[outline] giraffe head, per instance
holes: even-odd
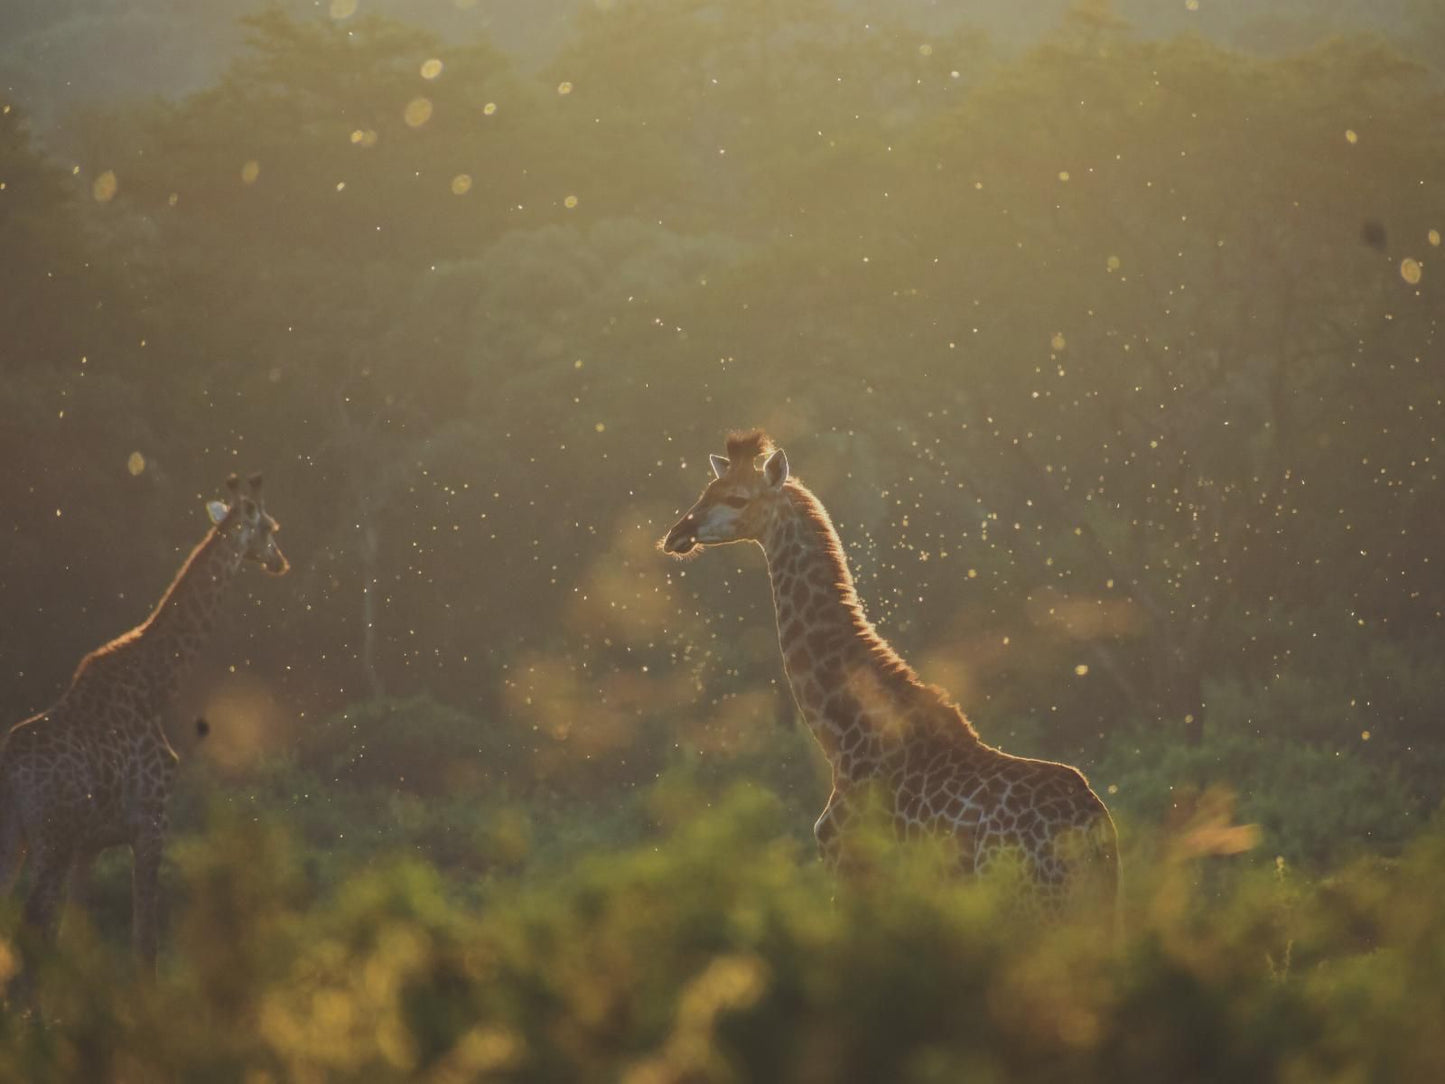
[[[230,501],[208,501],[207,510],[216,531],[231,548],[237,560],[255,562],[270,574],[282,575],[289,569],[289,563],[277,545],[274,536],[280,528],[276,520],[265,511],[261,493],[262,475],[253,473],[248,480],[248,493],[242,494],[240,480],[233,474],[226,481]]]
[[[699,546],[760,539],[779,502],[786,500],[783,490],[790,474],[786,455],[760,430],[730,435],[727,442],[727,456],[711,455],[710,461],[715,476],[694,505],[671,529],[661,543],[664,552],[679,556],[690,554]],[[755,465],[757,459],[766,456],[761,468]]]

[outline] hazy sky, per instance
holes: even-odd
[[[63,146],[62,126],[66,110],[77,103],[185,93],[211,83],[242,44],[236,17],[260,4],[231,0],[14,0],[0,5],[0,93],[29,116],[35,129]],[[1231,44],[1267,50],[1296,48],[1332,31],[1365,25],[1387,33],[1404,33],[1417,0],[1116,0],[1115,10],[1148,34],[1169,35],[1192,30]],[[565,37],[573,10],[599,0],[279,0],[279,6],[299,14],[311,11],[328,17],[333,4],[341,11],[375,12],[429,27],[451,40],[464,40],[486,35],[523,59],[543,57]],[[1024,45],[1057,24],[1070,0],[973,0],[967,4],[934,0],[841,0],[840,5],[866,19],[874,14],[906,18],[926,34],[965,21],[978,25],[1002,46]]]

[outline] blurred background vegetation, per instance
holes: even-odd
[[[201,505],[230,470],[264,469],[293,574],[245,583],[174,720],[183,769],[163,983],[153,995],[112,999],[102,974],[125,987],[126,862],[114,855],[70,924],[51,985],[72,1037],[10,1033],[5,1067],[218,1079],[884,1079],[1088,1079],[1160,1066],[1154,1079],[1394,1079],[1439,1048],[1419,1025],[1441,1011],[1440,839],[1427,825],[1442,796],[1442,407],[1440,234],[1445,228],[1445,21],[1432,3],[1224,5],[1040,5],[1034,15],[822,0],[598,0],[589,3],[271,6],[154,4],[13,6],[0,13],[0,606],[0,703],[16,721],[55,699],[81,654],[140,620],[206,527]],[[928,679],[948,686],[992,743],[1081,765],[1125,830],[1133,934],[1118,954],[1067,928],[1006,952],[989,892],[937,885],[910,866],[831,903],[808,840],[828,783],[783,687],[761,554],[738,548],[671,565],[652,544],[701,486],[725,428],[767,426],[837,518],[872,618]],[[116,67],[129,33],[155,51]]]

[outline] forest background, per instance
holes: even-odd
[[[245,581],[172,722],[184,764],[170,928],[176,947],[157,1000],[112,1003],[74,992],[75,1044],[9,1046],[19,1065],[136,1057],[146,1025],[201,989],[219,1019],[253,1021],[216,1059],[274,1074],[544,1073],[549,1049],[576,1075],[664,1072],[704,1049],[704,1080],[772,1065],[772,1079],[842,1079],[777,1035],[720,1030],[715,1016],[816,1006],[806,951],[661,955],[646,1010],[608,1017],[539,952],[517,968],[567,991],[506,1011],[467,1002],[497,976],[439,978],[386,939],[401,912],[445,963],[440,934],[523,915],[604,952],[648,931],[607,927],[634,876],[733,931],[738,898],[763,911],[830,896],[806,858],[828,782],[782,684],[762,555],[739,547],[675,565],[653,544],[700,487],[726,428],[765,425],[836,518],[872,619],[924,676],[951,690],[989,742],[1083,767],[1132,841],[1141,928],[1240,941],[1240,973],[1191,977],[1232,1004],[1246,972],[1285,1003],[1270,1057],[1324,1057],[1291,1012],[1330,1014],[1313,987],[1277,983],[1296,938],[1280,931],[1284,870],[1321,885],[1344,869],[1412,869],[1442,797],[1442,399],[1440,231],[1445,230],[1445,16],[1431,3],[1386,5],[1360,26],[1313,5],[1222,25],[1203,1],[1136,26],[1102,3],[1071,7],[1012,37],[924,4],[647,0],[494,9],[458,4],[429,28],[337,0],[329,9],[187,10],[157,42],[161,60],[187,42],[198,67],[158,75],[158,97],[37,95],[36,55],[0,52],[11,84],[0,110],[0,607],[0,702],[15,721],[55,699],[81,655],[141,619],[204,530],[203,506],[229,471],[263,470],[293,573]],[[288,966],[308,922],[364,924],[397,977],[373,1010],[401,1014],[390,1046],[355,988],[342,996],[358,1063],[327,1061],[329,1017],[309,1000],[324,964]],[[1237,1035],[1211,1042],[1184,1001],[1143,1053],[1109,1038],[1136,1025],[1124,980],[1061,1011],[1057,1054],[1100,1066],[1238,1053]],[[94,926],[75,916],[58,970],[123,969],[126,867],[118,855],[92,886]],[[875,1021],[879,1060],[952,1080],[954,1049]],[[982,953],[979,915],[920,876],[916,906]],[[969,1063],[1017,1073],[1038,1050],[1004,1028],[970,1038]],[[846,909],[787,928],[799,942],[857,934]],[[856,904],[867,929],[917,931],[866,890]],[[559,1038],[556,1012],[582,1032],[587,1011],[617,1049]],[[209,955],[270,938],[294,949],[216,962]],[[1253,919],[1189,927],[1228,898]],[[164,1048],[175,1072],[199,1072],[184,1038]],[[1051,967],[1088,952],[1083,938],[1049,947]],[[250,901],[221,929],[213,894]],[[678,888],[748,868],[701,898]],[[44,34],[11,9],[12,42]],[[690,989],[706,1027],[685,1042]],[[1382,915],[1403,905],[1368,877]],[[898,977],[870,956],[864,985]],[[409,1017],[410,980],[433,1008]],[[1255,953],[1255,918],[1279,943]]]

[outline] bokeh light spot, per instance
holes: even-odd
[[[117,178],[113,171],[107,170],[96,177],[92,185],[92,195],[95,200],[102,203],[107,202],[114,198],[117,190]]]
[[[127,461],[127,468],[129,473],[133,476],[138,476],[143,473],[146,468],[146,462],[145,458],[141,452],[137,450],[131,453]]]
[[[1058,351],[1063,351],[1066,347],[1066,340],[1064,335],[1060,332],[1055,332],[1051,339],[1050,344],[1053,350]]]
[[[410,127],[416,128],[426,124],[432,116],[433,108],[432,102],[428,98],[418,97],[410,101],[404,109],[403,115],[405,123]]]
[[[1441,233],[1436,229],[1431,228],[1427,234],[1427,239],[1430,245],[1437,247],[1441,245]]]
[[[438,58],[429,58],[420,66],[420,74],[424,79],[433,80],[440,76],[444,67],[443,61]]]
[[[1120,258],[1116,255],[1109,255],[1106,260],[1106,269],[1111,272],[1118,271],[1121,265]]]
[[[1077,676],[1084,676],[1088,674],[1089,668],[1087,664],[1079,664],[1074,667],[1074,671]]]
[[[329,13],[332,18],[339,20],[347,18],[355,14],[358,6],[357,0],[331,0],[329,7]]]
[[[1058,179],[1062,182],[1068,182],[1070,179],[1070,173],[1066,170],[1061,170],[1058,174]]]
[[[557,92],[560,95],[569,95],[573,89],[573,84],[569,81],[563,81],[558,85]]]
[[[567,209],[574,209],[578,204],[578,198],[574,195],[567,195],[563,201],[564,205]]]
[[[1407,257],[1401,261],[1400,270],[1400,275],[1406,282],[1412,285],[1417,284],[1421,281],[1422,273],[1422,265],[1415,258]]]
[[[1346,141],[1351,144],[1356,144],[1358,141],[1358,134],[1352,129],[1346,129],[1345,136]]]
[[[260,170],[259,162],[255,160],[248,160],[242,165],[240,173],[240,177],[243,183],[248,184],[252,184],[258,179]]]
[[[463,195],[469,192],[472,186],[472,177],[468,174],[463,173],[455,176],[452,180],[450,186],[451,192],[455,195]]]
[[[482,111],[485,116],[491,116],[495,114],[497,110],[497,106],[495,102],[488,102],[483,107]]]

